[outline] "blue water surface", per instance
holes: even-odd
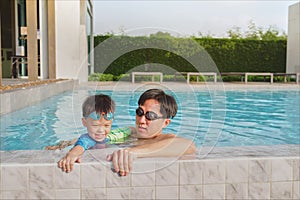
[[[178,113],[169,126],[164,129],[164,133],[174,133],[182,137],[193,139],[197,146],[235,146],[293,144],[300,144],[300,91],[296,90],[288,91],[247,91],[181,92],[167,91],[167,93],[174,95],[178,103],[179,107]],[[78,90],[57,95],[35,105],[30,106],[12,113],[1,115],[1,133],[0,150],[29,150],[42,149],[48,145],[53,145],[62,140],[68,140],[78,137],[81,133],[86,133],[86,129],[81,125],[81,104],[87,96],[96,93],[108,94],[115,100],[117,107],[113,124],[113,128],[128,126],[134,126],[135,122],[135,111],[138,99],[141,93],[137,92],[123,91],[88,91]]]

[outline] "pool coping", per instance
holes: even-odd
[[[245,158],[285,158],[289,157],[300,158],[300,145],[294,144],[288,145],[281,145],[259,146],[243,146],[221,147],[198,147],[195,155],[188,155],[179,157],[167,158],[163,157],[159,158],[140,158],[137,160],[154,162],[159,161],[164,161],[167,159],[175,161],[180,160],[211,160]],[[0,161],[1,165],[31,164],[56,164],[68,151],[68,149],[64,149],[62,150],[22,150],[0,151]],[[101,149],[87,150],[82,157],[82,163],[106,162],[106,156],[111,153],[118,148],[107,148]]]
[[[62,156],[62,152],[44,151],[31,151],[33,158],[30,162],[16,163],[11,153],[11,162],[0,163],[0,199],[300,199],[300,186],[300,160],[299,156],[262,157],[236,157],[212,159],[208,158],[202,159],[184,158],[180,159],[168,158],[138,159],[134,161],[131,173],[122,177],[112,171],[112,166],[110,162],[105,161],[104,154],[100,154],[99,151],[108,153],[105,148],[101,150],[91,150],[86,152],[81,164],[75,164],[73,171],[70,173],[64,173],[57,166],[56,160],[50,163],[45,162],[45,158],[50,155],[55,154],[58,159]]]
[[[29,106],[53,96],[64,92],[67,91],[71,90],[78,85],[78,80],[62,80],[62,81],[41,85],[24,88],[20,88],[8,91],[1,92],[0,95],[0,116],[23,108]]]

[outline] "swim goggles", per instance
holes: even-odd
[[[114,118],[114,114],[112,112],[106,113],[102,112],[101,115],[100,115],[94,111],[95,112],[90,113],[90,115],[88,117],[94,120],[100,120],[101,116],[103,116],[105,120],[109,120],[108,121],[113,119]]]
[[[159,119],[166,118],[162,116],[163,117],[159,117],[156,113],[151,111],[147,111],[145,114],[144,111],[141,107],[138,107],[136,110],[136,115],[140,116],[138,117],[143,117],[141,116],[145,115],[145,117],[147,120],[151,120],[151,121]]]

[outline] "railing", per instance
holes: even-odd
[[[12,78],[18,78],[20,74],[19,73],[19,64],[27,64],[27,57],[23,56],[11,56],[11,72]]]
[[[26,56],[11,56],[11,74],[12,78],[18,78],[20,76],[19,65],[22,64],[26,64],[28,63],[27,58]],[[40,58],[38,55],[38,66],[40,63]]]
[[[132,83],[135,83],[135,76],[138,75],[148,76],[152,76],[152,82],[154,82],[154,76],[160,76],[160,83],[164,82],[163,81],[163,74],[160,72],[132,72]]]
[[[191,72],[187,73],[187,83],[191,82],[190,81],[190,76],[197,76],[197,82],[199,82],[199,81],[198,77],[200,76],[204,77],[202,76],[212,76],[214,77],[214,81],[216,84],[217,80],[217,74],[214,72],[200,72],[202,73],[198,72]]]
[[[262,76],[264,79],[269,76],[270,78],[271,85],[274,81],[274,77],[279,76],[283,76],[284,78],[284,82],[287,82],[287,77],[295,77],[295,82],[298,83],[300,82],[300,73],[276,73],[256,72],[224,72],[220,73],[221,77],[228,76],[239,76],[241,77],[241,81],[246,83],[250,82],[248,80],[249,76]],[[217,81],[217,73],[213,72],[176,72],[174,75],[174,81],[176,81],[177,76],[187,76],[187,82],[189,85],[191,76],[197,76],[197,82],[199,82],[199,76],[213,76],[213,82],[216,83]],[[154,82],[154,77],[156,76],[160,76],[160,83],[164,82],[163,81],[163,73],[159,72],[132,72],[131,76],[132,82],[133,83],[135,83],[135,76],[139,75],[140,76],[152,76],[152,82]]]
[[[273,74],[271,73],[245,73],[245,83],[249,82],[248,81],[248,77],[249,75],[254,76],[264,76],[262,77],[270,76],[270,82],[272,85],[273,81]]]

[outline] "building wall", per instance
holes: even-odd
[[[289,6],[288,27],[288,32],[287,53],[287,63],[286,72],[289,73],[299,73],[300,71],[300,38],[300,2]]]
[[[1,32],[0,32],[2,40],[1,43],[0,53],[2,54],[1,61],[2,68],[1,71],[3,77],[5,78],[9,78],[11,77],[11,73],[10,66],[11,65],[10,56],[13,50],[13,46],[12,39],[13,41],[12,34],[13,29],[12,25],[13,19],[11,15],[11,10],[13,7],[13,1],[5,1],[1,0],[0,5],[0,10],[1,26]]]
[[[46,79],[49,77],[48,68],[48,61],[47,63],[48,57],[48,26],[47,5],[47,1],[40,1],[39,8],[40,12],[39,19],[41,23],[40,24],[40,61],[42,61],[44,62],[40,62],[40,75],[41,79]]]
[[[81,82],[86,82],[88,75],[88,67],[86,61],[87,57],[86,36],[85,32],[80,24],[80,1],[73,0],[71,1],[55,1],[56,35],[56,78],[62,78],[77,79]]]

